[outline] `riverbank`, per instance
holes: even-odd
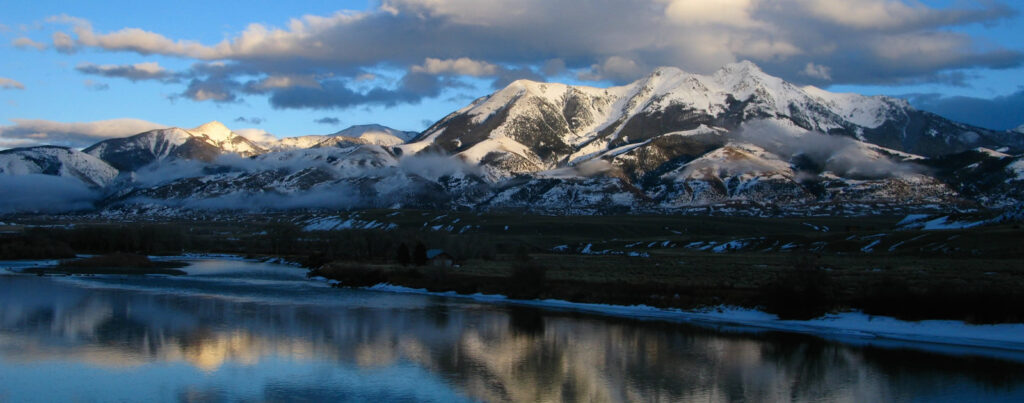
[[[23,273],[42,275],[88,275],[101,274],[134,275],[158,274],[167,275],[186,275],[184,271],[177,269],[188,266],[188,263],[175,260],[151,260],[148,256],[128,253],[115,253],[103,255],[60,260],[56,264],[22,269]]]
[[[657,256],[646,258],[613,255],[533,254],[526,258],[510,256],[493,260],[467,260],[457,267],[421,266],[363,262],[335,261],[311,270],[311,275],[336,280],[345,286],[362,287],[383,283],[438,292],[498,294],[518,299],[556,299],[574,302],[619,305],[635,305],[692,310],[724,305],[763,310],[786,319],[807,320],[838,312],[855,310],[878,316],[889,316],[905,320],[952,320],[980,324],[1003,323],[1024,323],[1024,283],[1019,262],[1006,260],[899,257],[874,258],[855,256],[765,253],[740,253],[722,254],[694,252],[672,258]]]
[[[535,299],[519,299],[497,294],[479,293],[460,294],[453,291],[444,292],[386,284],[372,284],[355,288],[379,292],[419,294],[472,300],[487,303],[520,305],[549,310],[569,311],[631,319],[686,323],[725,332],[752,332],[773,331],[806,334],[856,345],[869,345],[890,348],[910,348],[946,354],[987,356],[1024,362],[1024,323],[1012,323],[981,325],[949,320],[908,321],[884,316],[871,315],[857,311],[837,312],[806,320],[788,320],[762,310],[725,305],[709,306],[691,309],[667,308],[644,305],[624,305],[577,302],[549,298]],[[178,256],[153,257],[157,261],[175,260],[189,263],[199,261],[231,261],[281,264],[276,261],[268,262],[266,258],[256,259],[239,256],[191,254]],[[18,262],[2,262],[4,266],[29,267],[56,263],[53,261],[22,261]],[[339,280],[330,280],[324,277],[314,277],[314,279],[340,285]],[[292,265],[289,270],[299,270]]]
[[[745,331],[776,331],[814,335],[847,343],[888,347],[909,347],[950,354],[972,354],[1024,361],[1024,323],[1011,324],[975,325],[949,320],[905,321],[889,317],[868,315],[861,312],[842,312],[808,320],[784,320],[775,315],[754,309],[726,306],[709,307],[697,310],[666,309],[642,305],[627,306],[573,302],[561,300],[529,300],[513,299],[502,295],[480,294],[460,294],[453,292],[438,292],[386,284],[378,284],[361,289],[384,292],[416,294],[469,299],[483,302],[511,304],[557,310],[573,311],[632,319],[682,322],[720,330]]]

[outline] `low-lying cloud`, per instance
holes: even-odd
[[[915,94],[906,96],[909,102],[916,108],[934,113],[953,120],[995,130],[1006,130],[1014,128],[1024,123],[1024,88],[1013,93],[988,99],[962,96],[945,97],[939,94]]]
[[[177,187],[179,182],[190,178],[205,177],[204,184],[219,181],[231,182],[232,186],[225,188],[214,186],[217,190],[228,190],[228,193],[209,196],[191,195],[180,198],[157,199],[142,197],[130,199],[127,203],[145,203],[192,209],[225,210],[277,210],[303,208],[355,208],[442,204],[451,197],[435,182],[442,177],[479,174],[479,168],[452,157],[437,156],[412,156],[400,159],[396,165],[363,164],[357,160],[374,158],[360,149],[326,148],[278,152],[253,158],[224,155],[211,162],[180,160],[158,162],[139,169],[134,176],[135,187],[142,188]],[[285,178],[299,173],[318,177],[321,182],[304,189],[293,189],[288,192],[277,190],[276,186],[266,186],[258,190],[245,187],[246,177],[269,175],[264,177]]]
[[[738,135],[738,139],[758,146],[787,160],[791,160],[795,157],[802,156],[824,171],[832,172],[840,176],[857,179],[872,179],[892,177],[902,174],[921,172],[923,167],[913,164],[894,161],[851,138],[807,131],[803,129],[771,121],[753,121],[745,124]]]
[[[26,175],[0,175],[0,187],[4,194],[0,199],[0,213],[57,213],[92,209],[101,195],[98,191],[90,188],[77,179],[41,174],[28,174]]]

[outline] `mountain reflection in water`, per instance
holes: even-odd
[[[509,305],[490,305],[462,299],[335,289],[303,279],[304,271],[286,266],[223,260],[198,261],[184,277],[73,277],[0,276],[0,400],[209,400],[452,401],[826,401],[993,400],[1024,401],[1024,365],[1012,361],[844,345],[813,337],[771,333],[734,333],[678,324],[623,320]]]

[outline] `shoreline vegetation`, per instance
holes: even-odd
[[[187,272],[177,269],[188,266],[188,263],[179,261],[152,261],[145,255],[121,252],[77,259],[68,259],[60,260],[56,266],[30,268],[23,270],[24,273],[42,275],[62,274],[67,275],[109,274],[132,275],[159,274],[168,275],[185,275]]]
[[[49,253],[109,254],[127,251],[139,255],[180,255],[184,253],[224,253],[259,258],[281,258],[303,264],[313,275],[339,281],[341,286],[362,287],[383,283],[438,292],[499,294],[518,299],[555,299],[576,302],[692,309],[726,305],[763,310],[785,319],[808,319],[850,310],[907,320],[946,319],[975,324],[1024,323],[1024,232],[1018,223],[1010,222],[934,230],[901,226],[906,216],[769,218],[714,216],[549,216],[502,213],[444,212],[407,210],[379,210],[330,214],[252,214],[220,219],[149,220],[126,224],[62,217],[57,221],[36,221],[0,236],[0,259],[61,257]],[[443,251],[447,261],[436,262],[418,255],[427,251]],[[125,268],[97,263],[81,270]],[[949,217],[946,222],[987,219],[987,217]],[[149,266],[148,270],[174,270]]]

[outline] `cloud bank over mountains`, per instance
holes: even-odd
[[[105,139],[125,137],[151,130],[165,128],[169,126],[138,119],[124,118],[89,122],[59,122],[36,119],[13,119],[14,125],[0,126],[0,148],[8,148],[46,144],[73,147],[84,147]]]
[[[1017,14],[1007,3],[998,1],[956,2],[943,7],[898,0],[770,0],[600,0],[584,3],[568,0],[523,0],[514,8],[496,0],[384,0],[375,9],[298,17],[281,27],[256,23],[218,43],[204,43],[187,38],[173,38],[135,26],[99,32],[90,21],[66,15],[51,17],[48,22],[67,28],[52,35],[51,45],[60,52],[103,51],[168,56],[196,62],[184,71],[169,71],[150,61],[123,65],[80,64],[78,70],[84,74],[139,80],[179,81],[185,86],[177,96],[197,101],[236,102],[248,95],[266,96],[274,108],[338,109],[366,105],[389,106],[414,103],[440,95],[444,89],[463,86],[468,78],[490,80],[498,88],[518,78],[544,79],[569,74],[581,80],[627,83],[663,64],[705,74],[726,63],[750,58],[769,72],[793,82],[812,84],[896,84],[912,82],[946,82],[956,79],[958,70],[973,68],[1011,68],[1024,62],[1022,49],[1007,49],[952,29],[977,24],[993,24]],[[377,74],[382,68],[397,72],[397,77],[382,77]],[[27,37],[18,46],[40,48]]]

